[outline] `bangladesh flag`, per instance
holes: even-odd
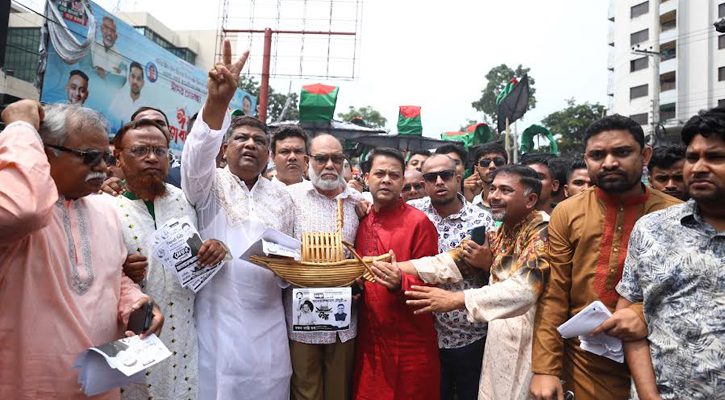
[[[501,132],[505,130],[507,117],[510,124],[523,116],[527,110],[529,102],[529,85],[527,75],[524,75],[519,83],[515,83],[513,79],[500,96],[499,94],[500,102],[497,98],[498,106],[498,131]],[[510,85],[512,89],[508,90]]]
[[[504,98],[511,92],[518,82],[516,78],[512,78],[509,82],[505,87],[501,93],[497,96],[496,100],[496,104],[499,105]]]
[[[558,156],[559,154],[558,144],[550,131],[541,125],[533,124],[524,130],[521,137],[521,143],[520,150],[522,154],[535,151],[534,138],[535,136],[540,135],[548,139],[549,143],[549,147],[548,151]],[[541,148],[537,150],[541,153]]]
[[[321,84],[313,84],[311,85],[303,86],[301,94],[299,106],[300,122],[328,122],[333,119],[339,87],[329,86]]]
[[[465,132],[447,132],[441,134],[441,138],[445,140],[461,142],[467,151],[471,148],[489,141],[492,140],[492,133],[488,124],[482,123],[477,123],[466,128]]]
[[[422,136],[421,108],[420,106],[400,106],[399,117],[397,126],[399,135],[413,135]]]

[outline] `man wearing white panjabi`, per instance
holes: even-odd
[[[278,400],[289,399],[289,382],[292,374],[281,288],[271,271],[238,259],[241,255],[266,227],[271,227],[291,236],[293,232],[294,208],[289,193],[259,176],[269,157],[269,130],[263,122],[250,117],[230,117],[227,110],[236,89],[240,72],[248,56],[247,51],[233,64],[231,60],[231,43],[225,39],[223,63],[217,63],[209,72],[207,99],[186,141],[182,158],[182,188],[189,202],[196,207],[200,234],[221,240],[229,246],[233,257],[196,297],[195,319],[199,336],[199,398],[206,400],[221,399],[255,399]],[[224,138],[223,150],[228,164],[224,169],[217,169],[215,159]]]

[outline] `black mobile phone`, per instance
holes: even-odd
[[[132,331],[136,334],[140,334],[147,331],[151,325],[151,322],[153,318],[153,301],[149,301],[142,306],[142,307],[135,311],[130,314],[128,323],[127,328],[128,331]]]
[[[483,245],[485,241],[486,237],[486,227],[484,226],[479,226],[474,228],[473,228],[471,232],[471,238],[475,243],[479,245]]]

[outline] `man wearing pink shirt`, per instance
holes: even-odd
[[[105,177],[106,161],[109,155],[105,120],[96,112],[78,105],[52,105],[42,109],[36,101],[21,101],[8,106],[2,114],[6,129],[0,133],[0,302],[0,399],[88,399],[79,389],[77,370],[71,368],[79,353],[92,346],[104,344],[122,337],[129,314],[149,300],[131,280],[121,273],[127,255],[117,217],[111,208],[91,193],[98,192]],[[144,335],[160,331],[164,319],[156,306],[151,327]],[[93,398],[98,399],[119,399],[117,388]]]

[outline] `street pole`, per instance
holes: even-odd
[[[659,125],[660,115],[660,107],[659,103],[660,89],[660,63],[661,59],[659,38],[660,34],[660,0],[650,0],[650,13],[652,16],[652,47],[651,52],[657,54],[651,57],[652,63],[651,90],[652,102],[652,145],[656,144],[659,139],[657,133],[657,129]]]
[[[510,122],[509,117],[506,117],[505,136],[505,149],[507,153],[509,160],[512,160],[511,148],[510,143]]]
[[[270,64],[272,37],[272,30],[269,28],[265,28],[264,33],[264,40],[263,61],[261,83],[260,92],[259,120],[265,124],[267,120],[267,115],[269,91],[269,84]]]

